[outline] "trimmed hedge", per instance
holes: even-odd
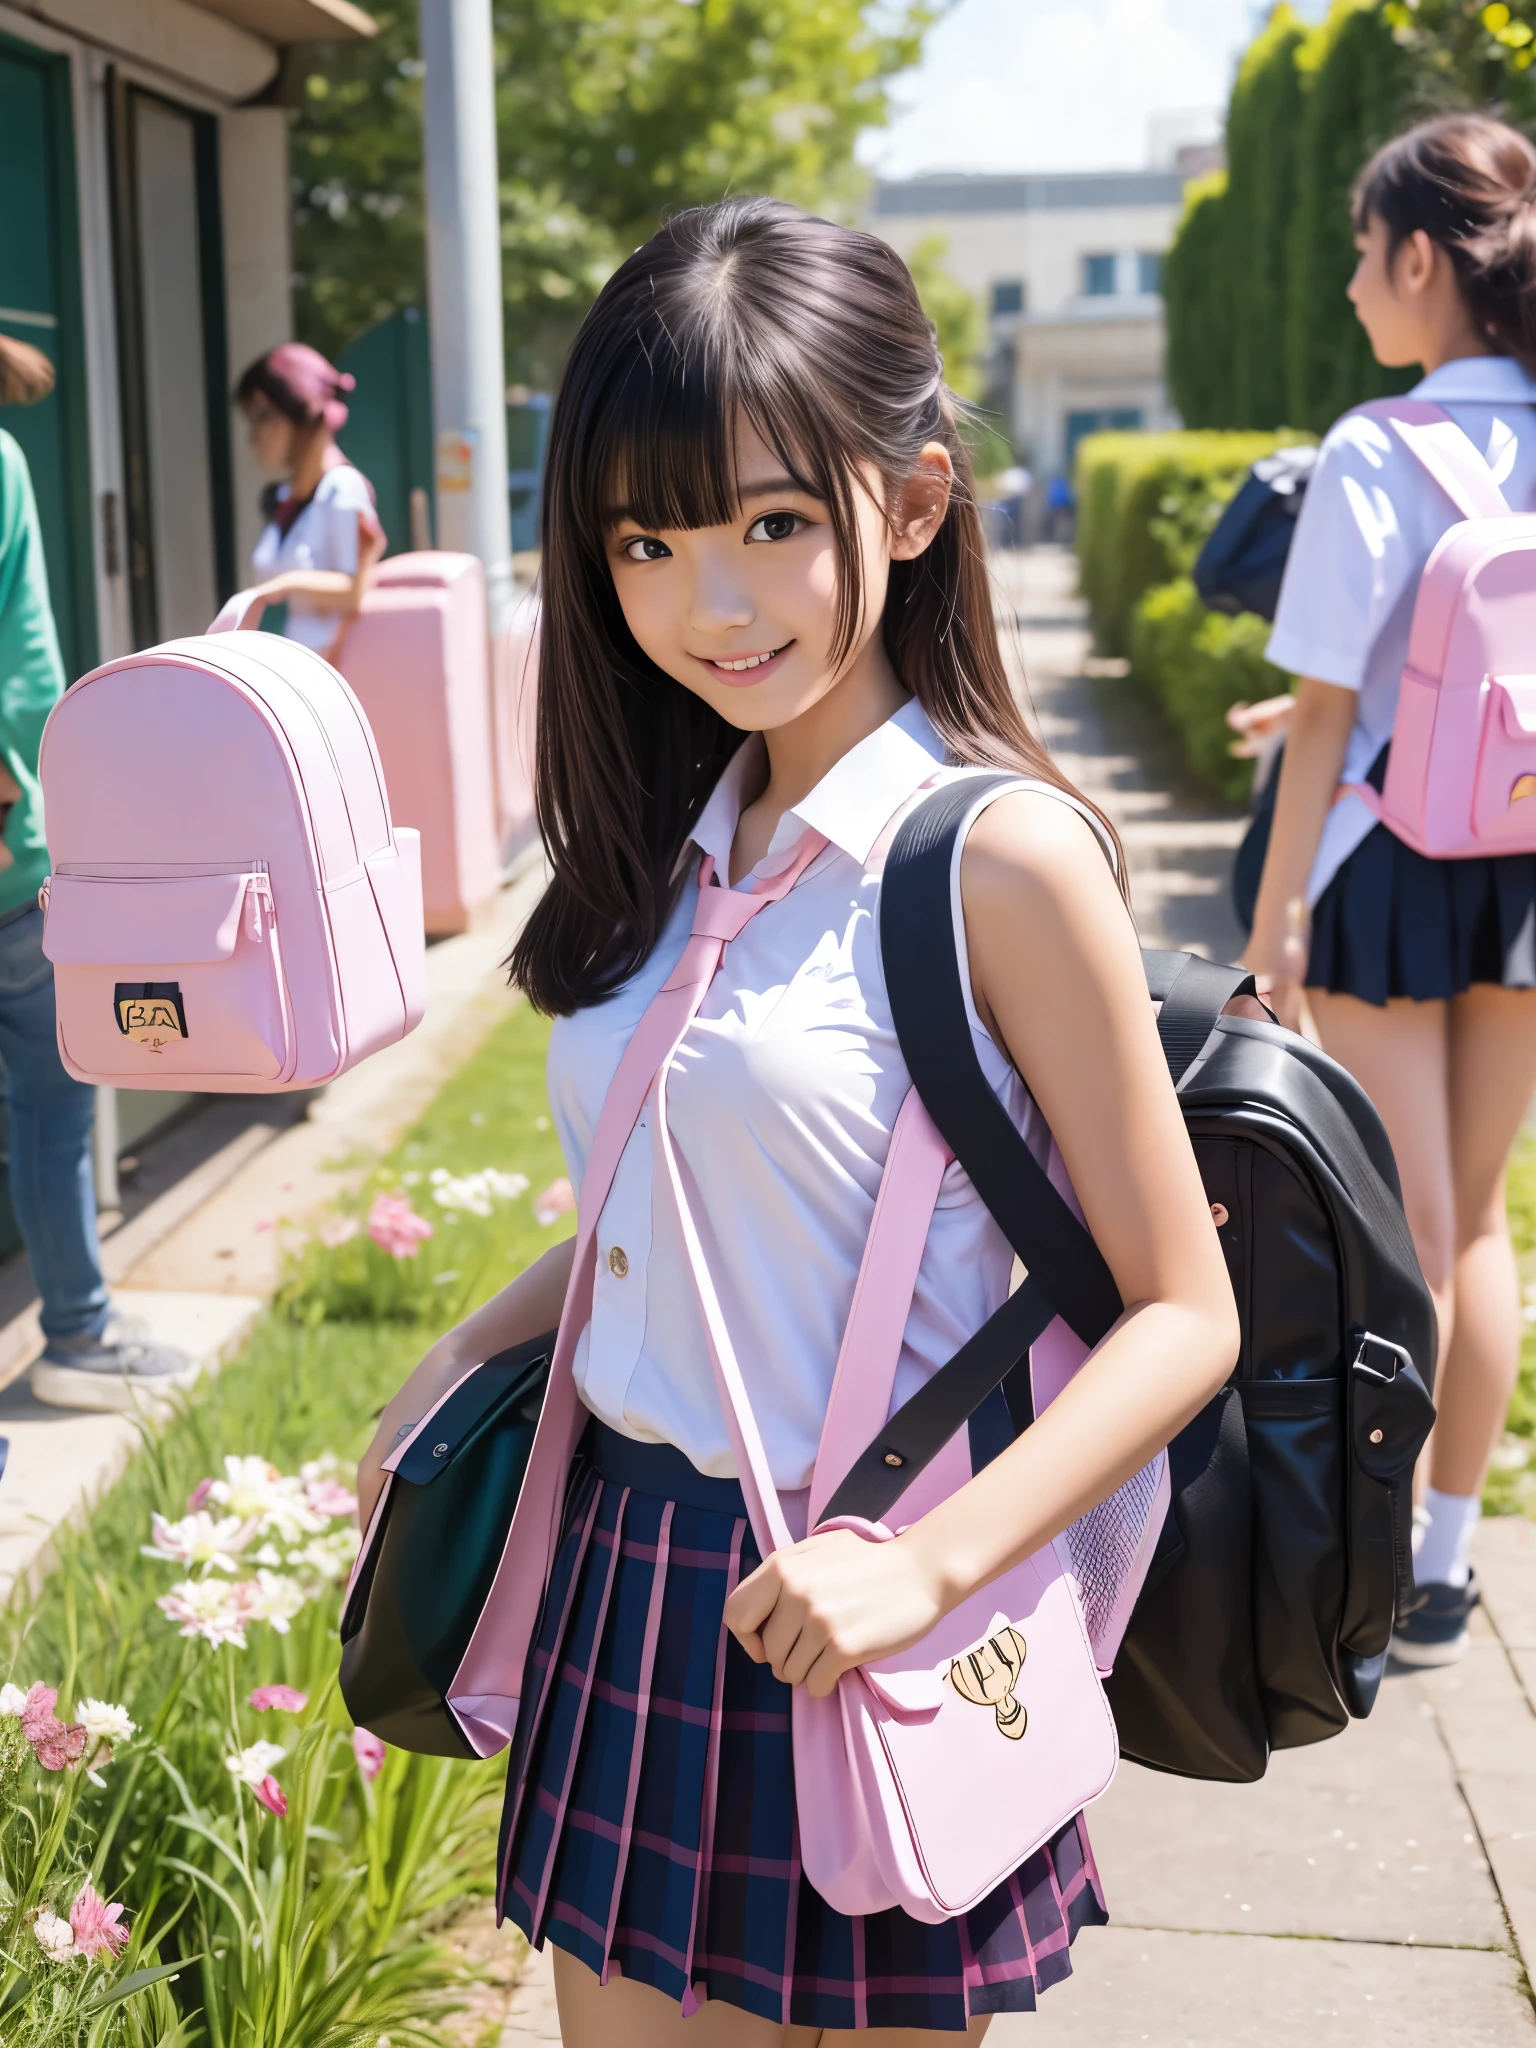
[[[1279,448],[1311,437],[1283,431],[1264,433],[1174,432],[1162,434],[1110,433],[1087,437],[1079,448],[1077,474],[1078,519],[1076,540],[1082,591],[1088,602],[1097,651],[1107,655],[1128,655],[1131,612],[1144,591],[1189,572],[1207,534],[1253,462]]]
[[[1289,688],[1292,679],[1264,660],[1263,651],[1271,630],[1268,622],[1249,613],[1231,617],[1207,611],[1186,576],[1147,590],[1133,609],[1129,631],[1131,670],[1137,686],[1152,700],[1178,738],[1186,764],[1198,778],[1230,801],[1241,802],[1249,796],[1253,775],[1252,762],[1233,758],[1228,751],[1232,736],[1224,721],[1227,708],[1240,701],[1256,702]]]

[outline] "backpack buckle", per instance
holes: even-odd
[[[1368,1331],[1359,1331],[1358,1348],[1352,1363],[1352,1370],[1366,1374],[1384,1384],[1393,1384],[1400,1367],[1413,1368],[1414,1362],[1411,1353],[1404,1347]],[[1373,1361],[1372,1353],[1385,1354],[1379,1363]]]

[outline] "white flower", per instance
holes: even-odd
[[[203,1508],[171,1523],[157,1513],[152,1515],[152,1544],[140,1547],[142,1555],[189,1566],[197,1566],[232,1573],[238,1569],[235,1559],[257,1532],[257,1520],[233,1515],[216,1518]]]
[[[299,1549],[289,1552],[286,1561],[290,1569],[296,1571],[307,1595],[314,1598],[327,1586],[344,1582],[349,1575],[361,1544],[361,1533],[355,1524],[343,1524],[326,1535],[312,1539]]]
[[[77,1702],[75,1720],[85,1727],[89,1744],[126,1742],[134,1735],[136,1726],[124,1706],[88,1697]]]
[[[446,1169],[437,1168],[430,1175],[433,1197],[438,1206],[450,1212],[465,1212],[484,1217],[491,1216],[496,1201],[511,1201],[526,1193],[529,1183],[527,1176],[519,1173],[506,1173],[494,1168],[460,1176],[451,1175]]]
[[[73,1931],[69,1921],[44,1908],[37,1913],[33,1923],[36,1938],[50,1959],[56,1962],[71,1960],[78,1955]]]
[[[245,1618],[266,1621],[279,1633],[288,1634],[292,1618],[304,1607],[308,1595],[300,1582],[262,1567],[258,1572],[256,1579],[242,1582],[236,1589]]]
[[[254,1789],[259,1786],[286,1754],[283,1745],[263,1740],[225,1758],[227,1769],[242,1782]]]
[[[244,1629],[245,1614],[239,1600],[239,1589],[224,1581],[205,1579],[185,1581],[155,1603],[169,1618],[181,1624],[180,1633],[185,1637],[201,1637],[214,1647],[227,1642],[241,1648],[247,1647]]]
[[[326,1518],[315,1514],[305,1503],[303,1482],[297,1477],[284,1475],[270,1462],[258,1456],[225,1456],[225,1478],[212,1482],[208,1497],[241,1519],[255,1522],[257,1534],[274,1536],[280,1541],[293,1543],[308,1535],[320,1533],[326,1526]]]
[[[251,1555],[251,1561],[259,1566],[279,1566],[283,1561],[283,1554],[275,1544],[269,1541]]]
[[[0,1687],[0,1717],[13,1718],[20,1718],[27,1699],[27,1690],[9,1682]]]

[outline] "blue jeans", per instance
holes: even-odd
[[[35,908],[0,928],[0,1045],[9,1115],[9,1168],[11,1199],[41,1301],[41,1326],[49,1344],[100,1334],[109,1317],[108,1295],[100,1264],[92,1155],[95,1091],[66,1074],[57,1049],[53,969],[41,951],[43,917]]]

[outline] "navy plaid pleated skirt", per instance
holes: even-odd
[[[690,2011],[710,1997],[781,2024],[844,2029],[902,2027],[963,2032],[971,2015],[1034,2010],[1039,1992],[1070,1975],[1070,1945],[1079,1928],[1108,1919],[1081,1815],[966,1915],[932,1926],[896,1910],[856,1919],[834,1912],[803,1878],[800,1866],[790,1727],[790,1689],[748,1658],[722,1624],[725,1599],[759,1561],[737,1483],[704,1478],[673,1448],[634,1444],[597,1424],[572,1473],[563,1533],[533,1650],[512,1755],[500,1850],[498,1905],[539,1948],[548,1939],[594,1970],[648,1982]]]
[[[1313,908],[1307,985],[1383,1006],[1391,998],[1448,999],[1479,983],[1522,989],[1536,988],[1536,855],[1519,854],[1438,860],[1421,855],[1378,823],[1342,865]],[[1383,750],[1366,778],[1379,790],[1383,785],[1388,750]]]

